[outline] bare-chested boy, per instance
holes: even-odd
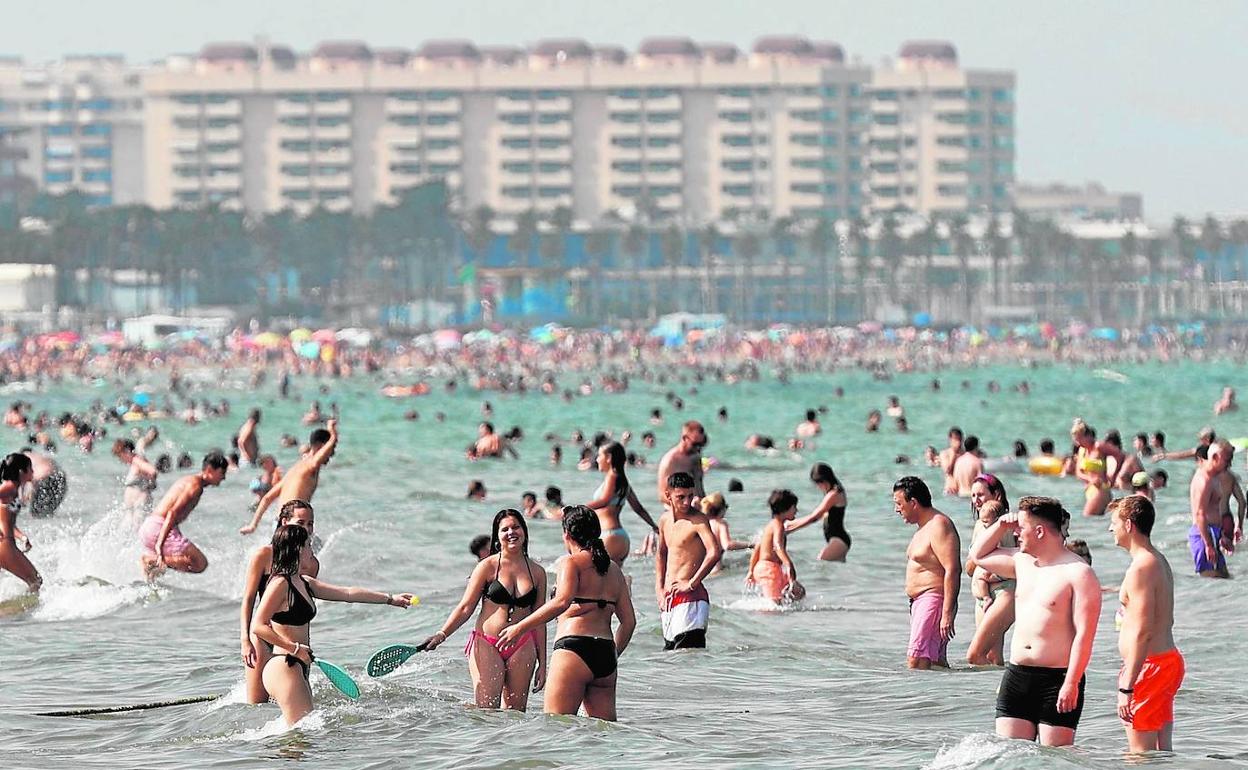
[[[1173,638],[1174,584],[1173,574],[1167,560],[1151,541],[1151,533],[1155,520],[1155,509],[1150,501],[1140,496],[1132,496],[1110,503],[1110,529],[1116,544],[1130,553],[1131,562],[1123,579],[1119,593],[1121,606],[1116,617],[1119,633],[1119,649],[1123,662],[1119,673],[1117,711],[1126,731],[1130,752],[1172,751],[1174,701],[1185,674],[1185,662]]]
[[[264,514],[275,500],[281,505],[293,498],[310,502],[318,487],[320,470],[330,461],[335,452],[339,437],[336,419],[329,419],[326,429],[314,429],[310,437],[310,451],[292,466],[279,481],[260,499],[250,522],[239,530],[241,534],[251,534],[256,530]]]
[[[202,573],[209,563],[203,552],[181,533],[180,526],[198,505],[205,487],[219,485],[226,476],[228,461],[222,453],[214,451],[205,456],[201,472],[183,478],[174,483],[157,506],[140,527],[139,535],[145,551],[141,559],[141,566],[150,581],[167,567],[183,572]]]
[[[797,601],[804,597],[806,589],[797,581],[795,567],[787,549],[787,535],[785,523],[793,520],[796,516],[798,497],[788,489],[773,490],[768,500],[768,504],[772,517],[759,537],[758,546],[753,550],[747,580],[758,588],[771,602],[780,603],[787,600]]]
[[[709,621],[709,596],[703,582],[721,558],[722,550],[712,532],[705,515],[691,507],[695,491],[695,479],[687,472],[675,472],[665,480],[667,509],[659,521],[656,558],[656,595],[660,608],[665,650],[706,647],[706,628]]]
[[[983,471],[983,461],[979,452],[979,440],[977,436],[968,436],[963,445],[965,451],[957,457],[952,472],[953,480],[956,487],[956,494],[961,497],[970,497],[974,481]]]
[[[1192,514],[1192,525],[1189,530],[1189,549],[1193,559],[1195,570],[1201,576],[1217,578],[1229,578],[1229,572],[1218,544],[1221,534],[1220,485],[1216,478],[1225,468],[1225,463],[1229,463],[1228,453],[1220,451],[1217,444],[1212,444],[1205,459],[1198,459],[1198,467],[1192,478],[1189,489],[1189,498]]]
[[[1234,552],[1235,546],[1242,538],[1242,529],[1245,516],[1245,510],[1248,505],[1239,477],[1231,470],[1235,449],[1226,439],[1219,439],[1210,448],[1210,455],[1217,455],[1220,470],[1215,477],[1218,488],[1218,505],[1217,509],[1220,513],[1220,525],[1221,533],[1219,545],[1223,552],[1229,555]],[[1231,500],[1236,501],[1237,515],[1232,515]]]
[[[1016,579],[1016,620],[1009,661],[998,691],[996,706],[996,733],[1002,737],[1036,740],[1047,746],[1072,745],[1084,703],[1085,671],[1089,662],[1101,605],[1101,586],[1089,564],[1067,548],[1061,530],[1070,517],[1057,499],[1027,496],[1018,501],[1018,513],[1000,517],[971,550],[970,558],[983,568],[1002,577]],[[1019,548],[998,548],[1001,535],[1015,532]]]
[[[955,525],[946,515],[933,508],[930,491],[922,480],[912,475],[898,479],[893,488],[894,509],[906,523],[918,526],[907,549],[906,592],[910,599],[911,629],[907,652],[908,666],[913,669],[927,670],[934,666],[948,667],[946,646],[954,634],[958,595],[961,581],[960,541]]]
[[[956,495],[958,487],[953,477],[954,467],[958,458],[964,451],[962,447],[964,435],[962,430],[956,426],[950,428],[948,434],[948,446],[939,453],[939,461],[944,477],[943,492],[947,495]]]

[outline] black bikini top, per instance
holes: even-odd
[[[317,610],[314,603],[302,595],[295,587],[291,575],[285,575],[290,593],[290,603],[287,609],[272,615],[272,621],[289,626],[299,626],[308,624],[316,615]],[[310,586],[305,578],[301,578],[310,597],[311,593]]]
[[[604,609],[609,605],[615,605],[614,601],[598,598],[594,598],[574,597],[572,600],[573,603],[584,604],[596,604],[600,609]]]
[[[535,581],[533,581],[531,568],[526,557],[526,565],[532,585],[530,591],[520,596],[515,596],[498,580],[501,569],[501,554],[500,552],[494,580],[484,587],[482,595],[496,604],[507,606],[509,619],[516,608],[530,608],[536,605],[537,589]]]

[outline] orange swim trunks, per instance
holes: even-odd
[[[1176,648],[1147,658],[1134,684],[1133,707],[1131,725],[1134,730],[1142,732],[1151,732],[1159,730],[1174,719],[1173,710],[1174,700],[1183,680],[1185,672],[1184,658]]]
[[[754,566],[751,576],[764,596],[776,603],[780,603],[784,597],[785,592],[790,583],[779,563],[760,559]]]

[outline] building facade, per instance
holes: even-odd
[[[1048,184],[1019,184],[1015,186],[1013,195],[1016,208],[1036,218],[1057,219],[1141,220],[1143,216],[1142,196],[1138,193],[1110,192],[1103,185],[1090,181],[1082,187],[1058,183]]]
[[[959,66],[955,47],[948,42],[916,41],[903,44],[895,61],[873,70],[871,83],[870,178],[872,210],[878,213],[899,207],[924,214],[944,214],[969,211],[1009,211],[1011,188],[1014,178],[1014,143],[1015,77],[1013,72],[963,69]]]
[[[105,206],[145,202],[144,184],[142,72],[114,56],[77,56],[41,67],[27,66],[15,60],[0,61],[0,132],[13,134],[12,144],[24,154],[17,164],[17,173],[34,181],[39,189],[58,195],[74,190],[83,194],[90,205]]]

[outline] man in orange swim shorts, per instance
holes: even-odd
[[[1152,502],[1143,496],[1133,495],[1113,502],[1110,506],[1110,530],[1117,545],[1130,552],[1131,562],[1122,581],[1117,621],[1120,631],[1119,648],[1123,661],[1118,680],[1118,714],[1124,725],[1130,752],[1171,751],[1173,739],[1174,700],[1184,678],[1184,661],[1173,640],[1174,581],[1170,565],[1150,540],[1156,513]]]

